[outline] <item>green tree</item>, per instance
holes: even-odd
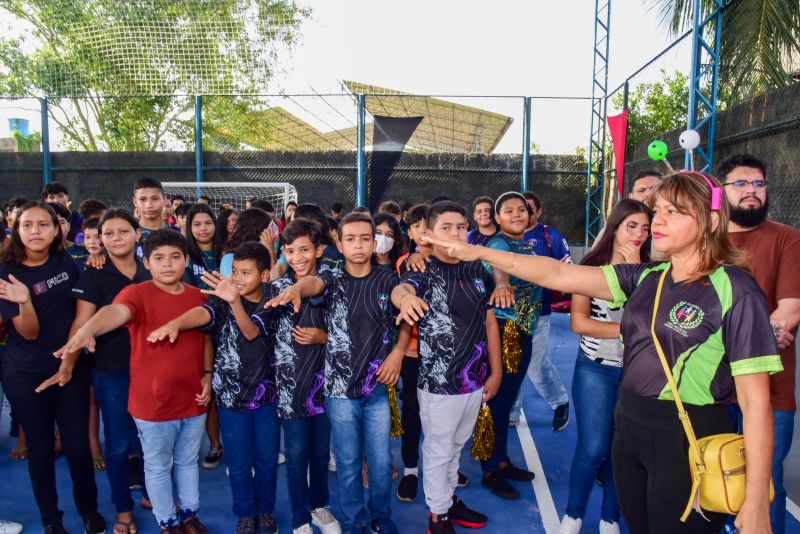
[[[762,93],[769,90],[785,86],[798,79],[797,62],[800,57],[800,2],[796,0],[735,0],[727,3],[723,17],[720,56],[720,87],[739,101]],[[693,25],[694,1],[702,1],[701,9],[704,16],[711,13],[715,4],[710,0],[646,0],[648,4],[659,12],[663,25],[676,35]]]
[[[279,56],[298,42],[301,24],[311,13],[297,6],[294,0],[195,0],[180,2],[169,0],[0,0],[0,8],[31,29],[26,38],[0,37],[0,94],[11,96],[49,96],[51,120],[62,130],[68,149],[141,151],[163,149],[170,143],[191,144],[193,99],[182,95],[211,93],[232,94],[255,94],[266,92]],[[216,98],[207,120],[225,121],[230,106],[241,112],[241,104]]]
[[[628,105],[630,112],[628,122],[627,145],[633,146],[644,140],[659,136],[669,131],[685,127],[688,119],[688,77],[684,73],[676,72],[669,74],[663,69],[661,69],[662,80],[654,83],[644,83],[636,86],[629,92]],[[621,109],[623,104],[623,93],[618,93],[611,99],[614,107]]]

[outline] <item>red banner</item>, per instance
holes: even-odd
[[[624,169],[627,133],[627,128],[629,109],[625,109],[619,115],[607,117],[608,126],[614,150],[615,160],[615,164],[619,197],[622,198],[624,185]]]

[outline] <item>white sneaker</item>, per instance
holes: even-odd
[[[599,534],[620,534],[620,529],[618,523],[614,522],[608,522],[601,520],[599,524]]]
[[[0,520],[0,534],[19,534],[23,529],[23,525],[13,522],[4,520]]]
[[[563,519],[560,527],[559,534],[579,534],[581,530],[582,523],[582,519],[578,519],[565,515]]]
[[[307,524],[304,524],[299,527],[293,529],[293,533],[296,534],[313,534],[313,530],[310,524],[306,523]]]
[[[321,507],[311,511],[312,523],[320,529],[322,534],[341,534],[342,532],[341,527],[339,523],[332,514],[329,509],[325,507]]]
[[[284,454],[279,452],[278,459],[278,465],[284,464],[286,462],[286,458]]]

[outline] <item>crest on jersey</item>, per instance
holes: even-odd
[[[475,278],[474,281],[474,285],[481,295],[485,295],[486,293],[486,289],[484,281],[480,278]]]
[[[389,300],[389,295],[387,294],[379,294],[378,299],[379,297],[379,305],[382,312],[388,312]]]
[[[670,310],[669,315],[669,321],[668,326],[684,334],[689,330],[691,330],[701,325],[704,318],[704,312],[696,305],[683,301],[681,301]]]

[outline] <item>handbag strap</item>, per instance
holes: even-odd
[[[706,518],[700,505],[700,480],[706,469],[703,459],[691,422],[680,398],[678,388],[674,380],[673,375],[655,331],[656,317],[660,300],[663,284],[669,269],[665,268],[660,276],[654,301],[651,323],[651,335],[669,386],[672,392],[678,410],[678,414],[689,443],[689,452],[690,468],[692,476],[692,486],[689,500],[680,519],[685,522],[692,510],[696,510],[702,517]]]
[[[678,410],[678,414],[685,432],[696,463],[696,467],[701,473],[705,472],[705,467],[696,437],[688,415],[680,398],[679,392],[673,376],[672,371],[667,361],[662,348],[655,331],[656,317],[660,300],[663,284],[669,269],[665,268],[660,276],[654,301],[651,323],[651,335],[670,388],[672,392]]]

